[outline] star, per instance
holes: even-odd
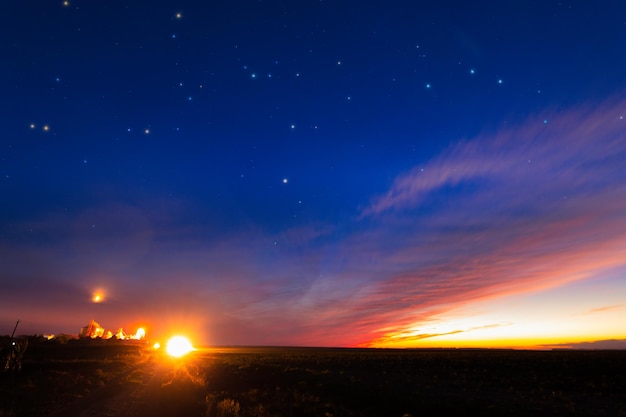
[[[282,184],[287,184],[288,183],[288,179],[287,178],[283,178],[282,182],[284,183]]]
[[[175,16],[176,19],[180,19],[182,18],[182,14],[181,12],[177,12]]]
[[[145,134],[150,134],[150,129],[148,128],[147,127],[144,131]]]
[[[44,125],[42,129],[46,132],[50,130],[50,127],[48,125]]]

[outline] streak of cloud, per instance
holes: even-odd
[[[590,314],[603,313],[608,311],[612,311],[622,309],[624,308],[624,305],[608,305],[610,306],[605,306],[592,309],[585,312],[582,314]]]

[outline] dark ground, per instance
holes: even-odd
[[[523,351],[501,350],[389,350],[290,348],[239,348],[199,350],[177,361],[144,345],[96,341],[63,345],[50,342],[30,343],[20,374],[0,373],[0,417],[17,416],[284,416],[421,416],[460,415],[505,416],[626,416],[626,351]]]

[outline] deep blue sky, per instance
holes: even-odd
[[[620,120],[626,83],[626,5],[620,1],[595,2],[235,1],[9,1],[0,5],[0,101],[0,244],[2,325],[19,315],[30,332],[73,331],[92,317],[111,327],[145,322],[152,324],[175,317],[193,317],[208,335],[204,342],[227,343],[352,344],[370,341],[432,319],[453,301],[506,292],[477,273],[472,285],[454,288],[442,298],[406,300],[400,294],[425,286],[424,279],[447,288],[451,270],[462,270],[494,252],[505,241],[524,242],[529,225],[551,226],[568,216],[546,200],[544,193],[583,194],[595,204],[572,207],[575,219],[593,217],[589,207],[603,206],[623,189],[624,125],[611,126],[597,119]],[[609,235],[580,237],[566,226],[558,243],[546,243],[546,252],[572,241],[594,248],[617,237],[608,232],[624,229],[624,205],[611,211],[609,224],[588,224],[589,230],[606,229]],[[89,295],[98,288],[111,294],[110,306],[95,312],[88,306]],[[544,165],[527,178],[515,164],[541,154]],[[610,264],[554,282],[550,287],[623,265]],[[533,280],[517,269],[505,271],[506,279]],[[388,295],[383,288],[400,279],[407,285]],[[445,243],[448,235],[461,236],[475,243]],[[36,306],[55,313],[46,318]],[[513,249],[503,259],[519,258]],[[167,312],[153,308],[168,303]]]

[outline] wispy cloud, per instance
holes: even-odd
[[[624,308],[626,306],[622,305],[608,305],[610,306],[605,306],[592,309],[585,312],[582,314],[591,314],[602,313],[610,311],[619,310]]]
[[[396,179],[386,193],[373,199],[372,203],[361,212],[363,217],[375,216],[391,211],[403,211],[426,204],[433,193],[461,185],[479,185],[481,188],[467,187],[479,192],[479,196],[508,197],[504,202],[509,206],[522,204],[532,198],[548,197],[548,193],[557,193],[551,198],[584,195],[597,186],[604,188],[617,185],[617,178],[609,179],[607,173],[624,178],[622,166],[625,155],[624,142],[625,114],[624,103],[614,100],[598,105],[564,111],[553,111],[532,117],[517,126],[512,126],[455,144],[440,156]],[[491,203],[498,205],[499,201],[490,198]]]
[[[397,333],[390,336],[384,336],[378,340],[372,340],[361,345],[364,347],[374,347],[392,343],[406,346],[412,344],[421,340],[463,333],[469,333],[474,331],[502,327],[510,325],[510,323],[499,323],[495,324],[490,324],[486,325],[454,330],[445,332],[435,333],[424,333],[419,330],[406,331],[402,333]]]

